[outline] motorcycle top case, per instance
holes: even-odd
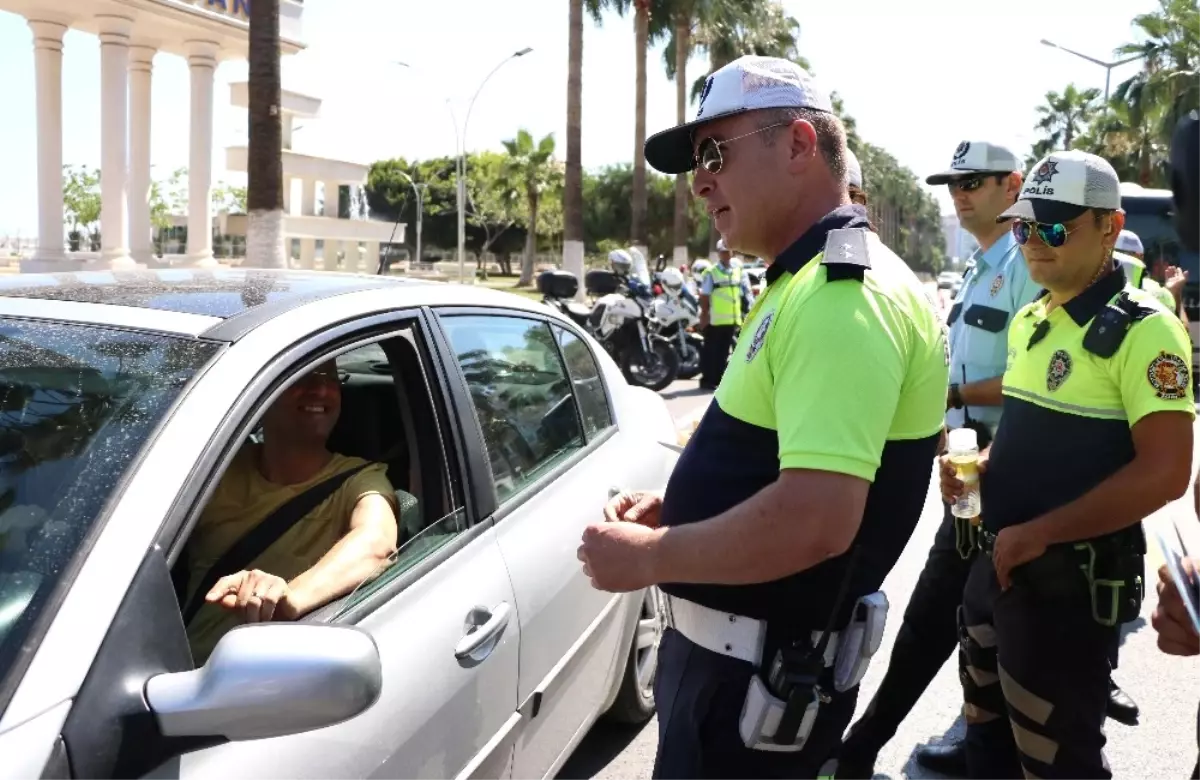
[[[572,272],[564,270],[548,270],[539,275],[537,281],[539,292],[546,296],[556,298],[573,298],[578,291],[578,279]]]
[[[585,276],[585,289],[589,294],[597,296],[615,293],[620,291],[622,287],[621,278],[611,270],[595,269],[587,272]]]

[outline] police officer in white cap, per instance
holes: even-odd
[[[621,593],[660,584],[670,627],[660,643],[654,693],[660,725],[655,777],[814,778],[834,756],[854,709],[857,689],[885,624],[887,600],[879,588],[909,539],[924,506],[942,427],[948,371],[945,339],[937,312],[909,266],[868,229],[865,209],[849,202],[845,169],[846,133],[827,96],[797,64],[779,58],[745,56],[714,72],[705,83],[696,120],[651,136],[645,150],[648,164],[669,175],[693,171],[693,193],[703,199],[729,249],[764,259],[766,285],[749,314],[715,398],[681,454],[664,494],[622,493],[586,531],[577,554],[595,588]]]
[[[1139,236],[1131,230],[1123,229],[1120,233],[1114,248],[1113,256],[1120,266],[1130,284],[1151,293],[1161,303],[1170,310],[1180,314],[1179,300],[1183,284],[1186,280],[1186,273],[1174,266],[1169,267],[1166,287],[1158,283],[1149,273],[1145,263],[1145,249]]]
[[[733,263],[732,254],[721,238],[717,244],[719,262],[709,266],[701,280],[699,324],[704,338],[699,386],[703,389],[715,390],[725,370],[737,328],[741,325],[743,313],[743,302],[750,294],[749,281],[740,264]]]
[[[868,205],[867,196],[864,189],[864,181],[861,166],[855,154],[847,148],[847,184],[851,202],[864,207]]]

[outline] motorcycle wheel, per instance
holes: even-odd
[[[679,369],[679,356],[672,344],[662,341],[655,341],[652,346],[652,354],[648,355],[643,366],[634,350],[628,348],[622,352],[620,363],[624,376],[630,384],[647,388],[657,392],[667,387],[677,378]]]
[[[686,380],[693,378],[701,373],[701,351],[703,340],[695,336],[689,336],[686,341],[683,350],[677,350],[680,354],[680,365],[677,378]]]

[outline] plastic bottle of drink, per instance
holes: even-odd
[[[973,523],[978,523],[981,509],[980,503],[978,461],[979,454],[977,432],[970,428],[959,428],[950,431],[948,437],[948,452],[950,461],[954,468],[956,478],[964,484],[963,492],[951,507],[951,513],[957,517],[972,519]]]

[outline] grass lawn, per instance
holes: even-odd
[[[527,287],[516,287],[519,277],[516,276],[508,277],[494,275],[485,280],[480,280],[476,282],[477,284],[501,291],[515,293],[537,301],[542,300],[542,296],[535,284]]]

